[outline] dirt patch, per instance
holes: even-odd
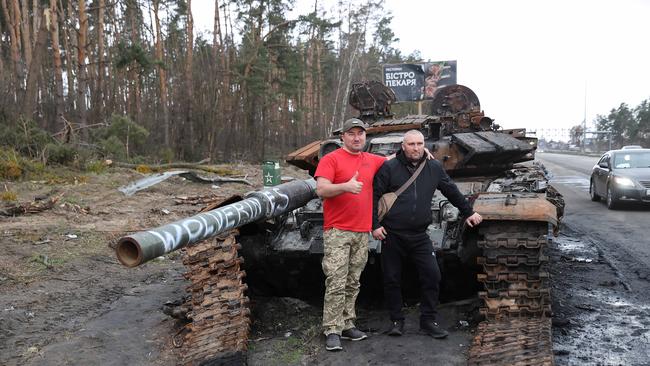
[[[126,269],[118,263],[111,247],[122,235],[176,220],[196,213],[200,207],[188,204],[175,204],[174,197],[211,194],[223,197],[244,193],[261,186],[261,169],[257,166],[240,164],[226,167],[259,185],[255,187],[239,184],[209,185],[194,183],[175,177],[129,197],[125,196],[116,189],[144,176],[134,171],[125,169],[115,169],[108,173],[83,175],[65,172],[64,178],[29,182],[4,182],[5,190],[14,192],[18,202],[28,202],[54,191],[62,197],[54,208],[40,213],[11,217],[1,217],[0,249],[0,365],[42,364],[177,364],[178,359],[170,340],[180,326],[161,313],[161,306],[165,301],[179,299],[184,293],[185,282],[179,253],[173,253],[134,269]],[[302,177],[302,173],[289,170],[286,174]]]

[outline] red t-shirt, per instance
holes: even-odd
[[[335,184],[344,183],[350,180],[356,172],[358,172],[357,181],[364,183],[361,191],[358,195],[346,192],[334,197],[323,199],[324,229],[336,228],[342,230],[357,232],[370,232],[372,225],[372,211],[373,191],[372,187],[374,175],[387,159],[381,156],[363,152],[357,154],[353,154],[341,148],[324,156],[320,161],[314,177],[323,177]]]

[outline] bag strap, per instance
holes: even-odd
[[[426,160],[422,161],[419,166],[412,176],[395,192],[396,196],[398,196],[402,193],[410,186],[420,173],[423,169],[426,164]]]

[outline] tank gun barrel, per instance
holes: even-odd
[[[160,227],[135,233],[121,238],[118,242],[116,249],[116,254],[120,262],[127,267],[134,267],[155,258],[186,246],[215,236],[226,231],[263,219],[267,219],[281,215],[303,206],[312,199],[316,197],[316,183],[314,179],[294,181],[250,193],[241,201],[237,202],[164,225]]]

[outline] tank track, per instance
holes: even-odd
[[[482,266],[484,273],[478,275],[478,280],[483,283],[485,290],[478,293],[484,305],[480,310],[487,320],[480,323],[469,354],[469,365],[553,365],[551,330],[551,313],[549,275],[546,269],[548,258],[543,254],[548,240],[549,224],[544,222],[499,221],[487,221],[480,225],[478,245],[483,251],[483,256],[477,258],[478,264]]]
[[[183,365],[243,365],[247,363],[246,353],[250,327],[249,298],[244,294],[248,286],[242,282],[245,274],[241,267],[243,259],[237,255],[240,247],[235,238],[236,233],[232,232],[227,235],[207,240],[187,248],[182,262],[187,268],[185,276],[191,283],[186,290],[191,294],[189,304],[191,309],[186,316],[192,321],[186,325],[187,332],[184,337],[182,349]]]

